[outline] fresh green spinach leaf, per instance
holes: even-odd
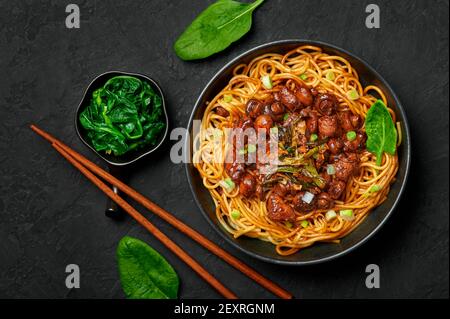
[[[145,243],[137,239],[126,236],[118,243],[117,254],[121,284],[127,298],[136,299],[172,299],[177,298],[179,283],[179,279],[176,273],[170,264],[157,252]]]
[[[366,145],[367,149],[377,156],[377,165],[381,165],[383,152],[394,155],[396,151],[397,137],[397,132],[391,116],[387,108],[381,100],[377,100],[370,108],[366,116],[365,122],[365,126],[367,137],[368,137]]]
[[[150,84],[132,76],[117,76],[108,80],[104,85],[93,92],[89,105],[80,113],[79,120],[82,126],[86,131],[87,138],[97,151],[111,152],[118,156],[137,148],[156,144],[166,125],[163,119],[162,99],[152,88]]]
[[[231,0],[219,0],[211,5],[199,15],[177,40],[174,47],[176,53],[182,60],[190,60],[201,59],[223,50],[246,34],[250,30],[252,22],[252,14],[255,8],[259,6],[264,0],[257,0],[252,3],[243,3]]]

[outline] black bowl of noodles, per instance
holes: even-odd
[[[318,41],[304,40],[281,40],[261,45],[241,54],[228,63],[215,74],[200,94],[190,117],[188,129],[189,136],[186,140],[186,167],[187,176],[193,196],[203,215],[212,227],[227,241],[240,250],[258,259],[276,264],[291,265],[305,265],[325,262],[346,254],[363,244],[381,228],[395,209],[403,192],[407,179],[410,166],[411,151],[410,136],[406,115],[399,100],[390,86],[368,63],[343,49],[336,46]],[[358,73],[360,82],[363,86],[370,85],[376,85],[385,95],[387,104],[395,112],[396,122],[400,122],[401,142],[397,149],[398,161],[398,170],[395,176],[395,180],[391,185],[385,201],[371,210],[357,227],[340,239],[339,243],[321,242],[316,242],[312,245],[301,249],[294,253],[287,255],[278,254],[273,243],[245,236],[234,237],[219,221],[216,215],[216,207],[210,193],[203,183],[202,177],[192,161],[192,156],[194,152],[194,121],[202,119],[209,102],[228,84],[233,75],[233,71],[238,65],[247,64],[255,58],[270,53],[284,54],[305,45],[321,48],[323,53],[340,56],[347,60]]]

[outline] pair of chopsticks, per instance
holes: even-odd
[[[102,181],[99,177],[116,187],[124,193],[183,233],[214,254],[277,296],[284,299],[290,299],[294,296],[273,282],[263,276],[224,250],[201,234],[184,223],[165,210],[154,203],[144,196],[105,171],[89,160],[46,132],[34,125],[30,125],[32,130],[52,144],[53,148],[57,151],[68,161],[74,166],[94,184],[140,224],[165,245],[169,249],[190,267],[202,278],[206,281],[224,297],[230,299],[237,299],[236,295],[219,281],[180,247],[141,214],[121,197],[113,192],[113,190]]]

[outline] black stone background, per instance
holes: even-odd
[[[9,1],[1,0],[0,8],[0,298],[123,298],[115,258],[116,244],[125,235],[135,236],[149,243],[166,257],[181,277],[180,298],[215,298],[219,295],[131,218],[119,223],[104,217],[105,196],[27,128],[30,123],[37,123],[93,160],[95,156],[78,140],[73,127],[74,112],[90,79],[103,72],[114,69],[141,72],[155,78],[161,85],[166,95],[171,128],[187,125],[188,117],[201,90],[218,69],[238,54],[257,45],[278,39],[299,38],[321,40],[341,46],[366,60],[387,79],[403,102],[410,123],[413,148],[413,161],[408,187],[397,210],[382,230],[366,244],[349,255],[329,263],[307,267],[283,267],[258,261],[238,251],[222,240],[203,219],[191,196],[183,165],[170,163],[169,151],[174,142],[167,140],[161,152],[146,158],[134,166],[128,183],[256,269],[295,294],[297,298],[417,298],[448,297],[448,214],[449,94],[448,59],[449,1],[268,0],[255,12],[253,28],[243,39],[222,53],[200,62],[186,63],[177,58],[172,48],[175,39],[210,1],[125,0],[121,1]],[[268,292],[175,231],[159,219],[148,214],[153,222],[189,252],[202,264],[241,297],[253,298],[273,297]],[[65,29],[65,5],[76,2],[81,8],[81,29]],[[366,29],[365,24],[365,7],[373,1],[381,7],[381,29]],[[65,285],[65,266],[70,263],[79,264],[81,271],[81,289],[68,290]],[[365,286],[365,266],[370,263],[379,264],[381,271],[381,288],[369,290]]]

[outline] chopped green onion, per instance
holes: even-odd
[[[381,190],[381,186],[377,185],[372,185],[369,190],[370,193],[374,193],[379,191]]]
[[[381,186],[377,185],[373,185],[362,195],[367,198],[371,196],[371,194],[375,193],[381,190],[382,188]]]
[[[307,228],[309,226],[309,222],[306,220],[302,220],[301,223],[301,225],[303,228]]]
[[[244,148],[243,148],[239,150],[238,153],[240,155],[245,155],[247,152],[248,151]]]
[[[319,154],[317,153],[315,153],[311,156],[316,160],[317,160],[319,156]]]
[[[325,76],[327,80],[332,81],[334,81],[335,77],[335,76],[334,72],[330,70],[330,71],[327,72]]]
[[[356,132],[352,131],[350,131],[346,133],[347,140],[352,141],[356,139]]]
[[[315,195],[307,191],[306,191],[302,197],[302,201],[308,204],[310,204],[314,198],[315,196]]]
[[[352,100],[356,100],[359,99],[359,95],[357,90],[356,89],[352,89],[350,90],[346,93],[346,94],[348,98],[348,99]]]
[[[275,126],[270,128],[270,133],[273,134],[278,134],[278,127]]]
[[[223,98],[224,101],[229,103],[229,101],[230,103],[233,99],[232,95],[228,94],[225,94]]]
[[[312,135],[311,133],[310,140],[312,142],[313,142],[317,140],[318,139],[318,135],[313,133]]]
[[[214,128],[213,134],[214,138],[220,138],[223,134],[223,132],[221,130]]]
[[[337,216],[336,212],[334,210],[330,210],[326,213],[325,217],[327,221],[330,221],[336,218]]]
[[[291,173],[295,173],[299,172],[300,169],[296,167],[290,166],[280,166],[277,168],[277,172]]]
[[[289,115],[289,113],[285,113],[287,114],[284,114],[283,119],[285,121],[288,119]]]
[[[287,228],[292,228],[293,224],[291,222],[287,221],[286,220],[285,225]]]
[[[226,178],[226,179],[219,182],[219,183],[226,191],[231,192],[235,187],[235,183],[230,179],[232,178]]]
[[[235,209],[233,209],[231,213],[231,217],[234,219],[238,219],[240,216],[240,211]]]
[[[253,153],[256,152],[256,145],[252,144],[248,144],[247,148],[247,152],[249,153]]]
[[[267,89],[272,89],[273,86],[272,81],[269,75],[265,75],[261,77],[261,79],[263,86]]]
[[[327,167],[327,174],[330,175],[334,175],[336,173],[335,166],[332,164],[328,164]]]
[[[304,81],[307,80],[308,76],[307,77],[306,73],[304,73],[298,76]]]
[[[340,210],[340,215],[342,218],[343,219],[347,221],[350,221],[354,220],[355,216],[354,216],[352,208],[347,210]]]
[[[234,187],[235,185],[231,178],[227,178],[224,180],[227,184],[228,185],[231,187]]]

